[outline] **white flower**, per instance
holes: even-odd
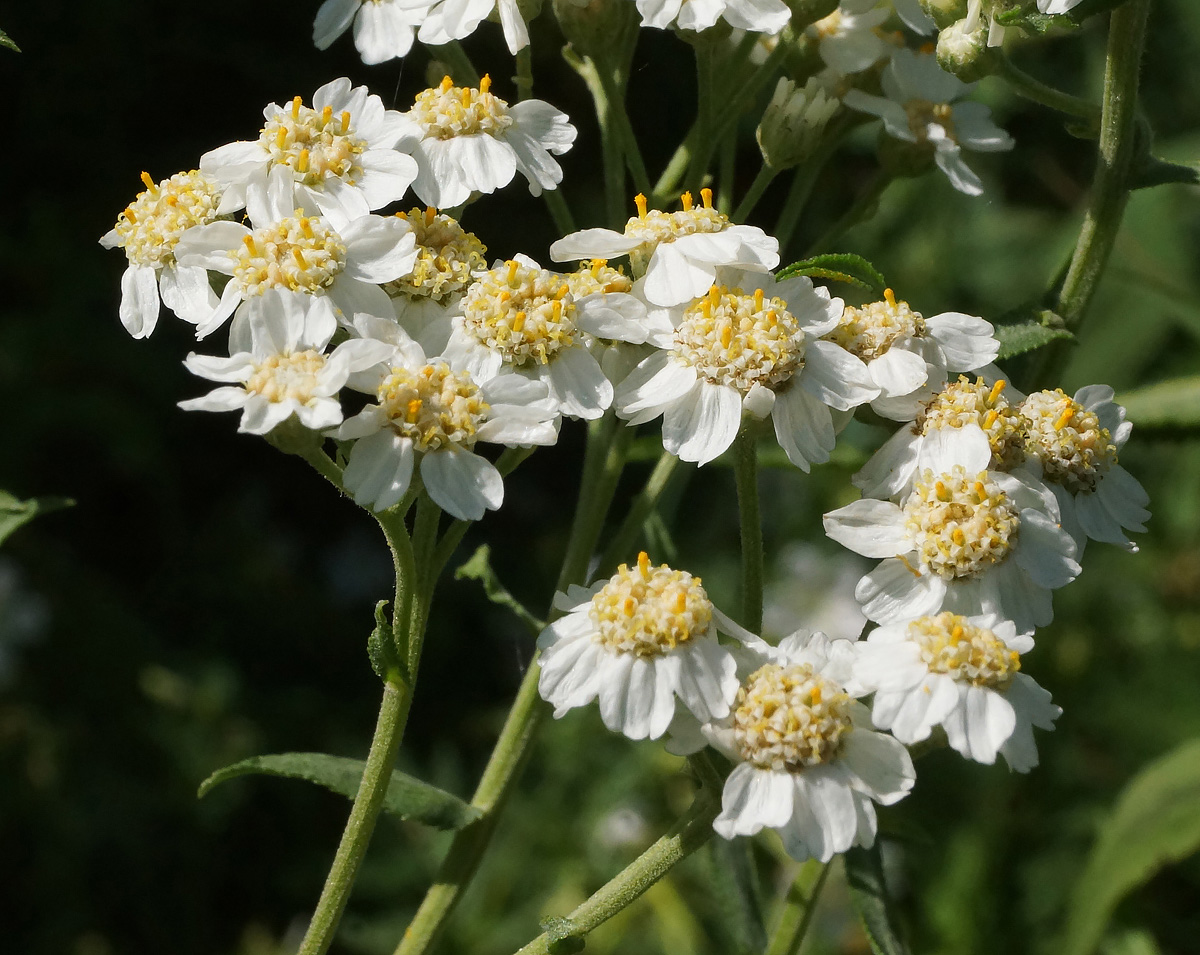
[[[482,382],[506,369],[544,383],[563,415],[587,419],[599,418],[612,403],[613,387],[589,349],[589,336],[638,343],[646,340],[645,306],[631,294],[599,291],[576,299],[565,276],[540,267],[536,262],[520,255],[478,276],[459,302],[445,354],[459,362]]]
[[[635,0],[644,26],[665,29],[675,25],[682,29],[700,32],[712,27],[722,17],[732,28],[768,34],[778,34],[787,24],[790,18],[790,10],[782,0]]]
[[[893,6],[898,16],[909,29],[920,35],[927,35],[938,31],[935,22],[922,8],[919,0],[893,0]]]
[[[844,98],[844,105],[881,117],[888,135],[929,148],[937,165],[948,177],[956,189],[969,195],[980,195],[983,190],[982,183],[961,158],[961,150],[1002,151],[1013,148],[1013,139],[991,121],[989,108],[978,102],[954,102],[969,93],[972,88],[941,68],[932,54],[915,54],[907,50],[898,50],[883,72],[882,83],[886,98],[851,89]]]
[[[577,134],[566,115],[542,100],[530,99],[511,105],[490,92],[490,76],[483,76],[478,89],[456,87],[448,75],[439,86],[418,93],[413,108],[403,115],[405,126],[401,148],[412,153],[419,169],[413,188],[423,202],[444,209],[465,203],[473,192],[490,193],[508,184],[519,169],[528,181],[531,195],[540,195],[543,190],[554,190],[562,179],[562,169],[550,154],[561,155],[569,150]]]
[[[514,446],[551,445],[557,440],[554,408],[543,385],[514,375],[501,375],[479,384],[467,370],[444,358],[426,358],[419,344],[408,342],[397,347],[388,363],[373,374],[376,402],[342,424],[333,435],[342,440],[355,440],[343,476],[344,486],[359,504],[380,512],[398,503],[409,490],[415,462],[419,462],[420,478],[433,503],[460,520],[479,520],[487,510],[499,509],[503,499],[502,477],[496,467],[472,450],[478,441]],[[366,373],[351,382],[355,388],[365,388]]]
[[[841,640],[830,641],[824,634],[799,632],[773,647],[758,639],[739,655],[739,673],[744,675],[728,718],[694,729],[682,718],[672,725],[672,752],[696,751],[707,741],[738,763],[725,782],[721,811],[713,827],[723,838],[755,834],[765,827],[777,829],[787,853],[799,861],[812,857],[824,862],[856,845],[872,846],[877,826],[874,804],[891,805],[905,796],[915,783],[915,772],[908,751],[892,737],[874,731],[868,711],[847,687],[854,658],[853,642]]]
[[[1037,6],[1040,13],[1047,14],[1065,14],[1083,1],[1081,0],[1037,0]]]
[[[344,342],[327,355],[323,353],[338,324],[327,300],[273,288],[248,305],[244,336],[231,342],[231,358],[189,354],[184,365],[197,376],[220,382],[239,382],[241,386],[220,387],[203,397],[178,403],[185,410],[221,411],[242,410],[239,431],[263,435],[294,415],[304,427],[315,430],[333,427],[343,420],[337,395],[350,376],[380,362],[392,349],[384,343],[360,339]]]
[[[881,35],[880,27],[890,16],[889,4],[876,0],[842,0],[837,8],[830,14],[807,27],[806,34],[817,40],[820,59],[839,74],[846,75],[864,71],[889,54],[894,47]]]
[[[313,26],[313,42],[318,49],[324,50],[353,24],[355,45],[365,64],[373,65],[406,55],[410,50],[417,30],[432,4],[433,0],[325,0],[318,10]]]
[[[216,305],[217,297],[211,289],[204,268],[178,265],[175,253],[177,242],[186,230],[215,221],[221,194],[216,183],[200,171],[180,172],[157,184],[143,171],[142,178],[146,187],[119,217],[115,226],[99,240],[104,248],[120,247],[124,250],[129,264],[121,281],[122,295],[118,316],[126,329],[134,338],[148,337],[154,330],[160,310],[160,299],[185,320],[196,323]]]
[[[514,55],[529,44],[528,31],[517,0],[438,0],[426,14],[420,28],[419,39],[425,45],[443,45],[455,40],[463,39],[473,33],[479,24],[495,10],[499,18],[509,52]]]
[[[928,385],[941,385],[948,373],[975,371],[994,361],[1000,348],[992,325],[981,318],[955,312],[948,312],[926,318],[910,308],[907,302],[897,301],[891,289],[885,289],[885,300],[858,307],[846,307],[837,327],[825,337],[866,362],[872,380],[880,388],[880,396],[870,404],[877,413],[896,420],[910,420],[917,414],[920,397],[930,398]]]
[[[986,435],[975,425],[933,431],[924,444],[926,466],[900,504],[865,498],[824,515],[826,534],[864,557],[887,558],[860,582],[855,592],[869,618],[882,623],[948,610],[966,614],[993,613],[1012,620],[1022,632],[1050,623],[1053,616],[1050,591],[1072,581],[1080,571],[1073,539],[1061,528],[1058,501],[1048,488],[1021,471],[1008,474],[989,470],[993,454]]]
[[[733,634],[741,630],[714,608],[698,578],[664,565],[653,567],[643,551],[635,568],[622,564],[612,577],[587,589],[573,585],[566,594],[556,594],[555,606],[566,614],[547,627],[537,641],[542,650],[538,692],[555,707],[555,718],[597,699],[605,726],[632,739],[660,738],[675,715],[677,697],[697,720],[705,722],[726,717],[738,685],[734,656],[717,642],[717,629]]]
[[[908,492],[914,474],[931,466],[926,459],[925,442],[941,429],[977,426],[987,435],[992,451],[991,470],[1007,471],[1022,464],[1025,458],[1025,422],[1018,405],[1009,400],[1008,394],[1018,403],[1023,396],[1015,394],[1004,379],[996,379],[987,371],[973,382],[964,376],[944,385],[918,408],[913,423],[898,430],[851,480],[867,497],[896,498]]]
[[[365,86],[351,88],[351,81],[344,76],[321,87],[313,96],[313,107],[305,106],[299,96],[286,106],[271,104],[264,109],[265,122],[257,140],[233,142],[206,153],[201,159],[201,170],[221,183],[224,190],[219,213],[229,213],[245,207],[251,219],[262,221],[280,200],[267,194],[274,170],[284,170],[293,194],[284,200],[288,211],[300,209],[323,216],[336,228],[401,198],[418,173],[414,159],[396,149],[405,126],[397,111],[385,109],[379,96],[369,94]]]
[[[393,320],[395,312],[388,295],[378,286],[410,272],[416,260],[415,240],[410,224],[402,218],[364,215],[337,231],[321,218],[306,216],[291,207],[290,175],[279,165],[270,173],[268,201],[259,212],[263,219],[251,214],[251,228],[231,221],[220,221],[190,229],[177,243],[176,254],[180,264],[211,269],[231,276],[218,303],[198,322],[197,337],[205,337],[224,323],[240,304],[274,287],[320,296],[328,294],[344,323],[352,327],[359,318]]]
[[[830,298],[827,289],[815,289],[807,276],[776,283],[771,274],[746,272],[730,276],[730,285],[712,286],[707,295],[683,306],[649,312],[649,342],[658,348],[617,387],[617,413],[635,426],[663,414],[663,446],[683,460],[706,464],[729,447],[738,433],[744,411],[759,419],[771,416],[778,441],[793,463],[807,472],[810,464],[827,462],[836,438],[831,408],[844,412],[878,395],[863,363],[834,343],[818,339],[833,328],[842,312],[842,300]]]
[[[645,196],[634,197],[639,214],[628,221],[623,233],[601,228],[581,230],[556,241],[549,250],[553,262],[629,255],[634,275],[644,278],[642,292],[650,303],[664,307],[680,305],[703,295],[716,280],[718,266],[767,272],[775,268],[779,263],[778,241],[757,227],[732,224],[728,218],[712,207],[712,192],[702,188],[703,207],[693,208],[691,193],[682,194],[683,211],[671,213],[647,210]]]
[[[1064,528],[1071,533],[1081,552],[1087,538],[1115,544],[1134,553],[1139,548],[1129,539],[1125,530],[1144,531],[1149,499],[1142,485],[1118,463],[1118,456],[1132,429],[1132,424],[1124,420],[1125,410],[1113,400],[1113,391],[1109,386],[1091,385],[1080,389],[1072,399],[1060,390],[1034,392],[1026,398],[1019,408],[1027,423],[1026,462],[1048,484],[1058,499]]]
[[[943,725],[950,745],[966,758],[991,765],[999,752],[1014,771],[1027,772],[1039,762],[1032,727],[1050,729],[1062,710],[1050,702],[1050,694],[1020,670],[1020,655],[1034,648],[1031,636],[1017,634],[1013,623],[988,615],[967,617],[943,611],[939,615],[883,625],[856,646],[855,678],[865,690],[875,692],[871,714],[876,727],[890,730],[901,743],[911,744],[928,738],[934,726]]]

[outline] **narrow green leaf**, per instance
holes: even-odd
[[[1073,333],[1060,326],[1061,318],[1046,309],[1039,312],[1040,320],[995,325],[995,336],[1001,345],[997,359],[1002,361],[1038,348],[1059,340],[1074,339]]]
[[[398,653],[395,644],[392,625],[384,611],[389,602],[381,599],[377,604],[375,610],[375,626],[368,640],[368,654],[373,669],[380,678],[386,681],[395,674],[400,674],[403,681],[405,666]]]
[[[58,497],[44,497],[21,501],[9,493],[0,491],[0,543],[4,542],[12,533],[37,516],[72,506],[74,501],[66,498]]]
[[[249,758],[218,770],[201,783],[197,796],[201,798],[222,782],[244,775],[261,774],[308,780],[352,800],[357,795],[365,765],[363,761],[317,753],[284,753]],[[383,808],[394,815],[440,829],[460,829],[480,818],[483,813],[458,797],[396,770],[391,777]]]
[[[21,51],[17,44],[2,30],[0,30],[0,45],[19,53]]]
[[[1153,187],[1166,184],[1178,183],[1194,185],[1200,184],[1200,162],[1178,163],[1166,161],[1147,154],[1131,172],[1128,188],[1132,190]]]
[[[455,579],[467,579],[478,580],[483,587],[485,594],[490,601],[511,610],[536,634],[544,628],[545,623],[529,612],[500,582],[490,564],[490,548],[486,545],[481,545],[467,562],[458,567],[455,573]]]
[[[829,253],[798,261],[780,270],[775,277],[780,280],[800,275],[822,278],[853,285],[871,290],[877,294],[882,295],[887,285],[885,278],[870,262],[861,256],[849,253]]]
[[[887,888],[882,867],[879,842],[869,849],[854,847],[844,854],[844,864],[852,902],[862,922],[874,955],[909,955],[909,949],[901,939],[898,922]]]
[[[1128,419],[1140,427],[1153,428],[1200,427],[1200,376],[1188,376],[1154,384],[1118,396],[1118,402],[1126,407]]]
[[[1144,767],[1123,789],[1111,815],[1101,827],[1081,878],[1075,885],[1059,952],[1063,955],[1091,955],[1097,947],[1114,908],[1126,894],[1147,881],[1167,863],[1180,861],[1200,849],[1200,739],[1189,741]]]
[[[717,921],[726,935],[731,953],[759,953],[767,948],[767,937],[759,894],[757,875],[754,864],[752,844],[749,839],[714,839],[709,844],[709,878],[713,889],[711,903],[718,917]]]

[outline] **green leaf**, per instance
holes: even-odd
[[[20,501],[9,493],[0,491],[0,543],[4,542],[12,533],[37,516],[73,506],[74,501],[66,498],[58,497],[46,497]]]
[[[1048,310],[1033,310],[1032,320],[1008,323],[1000,322],[995,324],[995,336],[1001,345],[997,360],[1002,361],[1038,348],[1059,340],[1073,339],[1074,335],[1062,326],[1062,318]]]
[[[710,861],[709,878],[713,888],[711,904],[718,916],[716,920],[728,937],[727,942],[734,953],[757,953],[766,950],[768,940],[764,924],[751,841],[747,839],[714,839],[709,844]]]
[[[352,800],[357,795],[365,765],[363,761],[317,753],[285,753],[253,757],[225,767],[210,775],[199,787],[198,797],[202,798],[216,786],[227,780],[248,774],[263,774],[308,780]],[[396,770],[392,774],[382,809],[401,818],[418,822],[440,829],[460,829],[482,817],[482,812],[456,796]]]
[[[2,30],[0,30],[0,45],[19,53],[21,51],[17,44]]]
[[[1114,908],[1125,895],[1148,880],[1166,864],[1179,861],[1200,849],[1200,739],[1189,741],[1144,767],[1124,788],[1110,817],[1103,823],[1081,878],[1075,885],[1059,952],[1063,955],[1090,955],[1097,947]]]
[[[529,612],[500,582],[490,564],[490,548],[486,545],[481,545],[467,562],[458,567],[455,573],[455,579],[467,579],[478,580],[482,585],[486,596],[492,602],[510,609],[536,634],[545,628],[545,623]]]
[[[844,853],[844,864],[852,902],[862,922],[874,955],[908,955],[909,950],[900,937],[898,920],[888,892],[883,872],[879,845],[878,841],[871,849],[855,847]]]
[[[377,603],[375,610],[375,626],[368,640],[368,654],[373,669],[380,678],[386,681],[398,674],[402,677],[399,682],[406,682],[405,663],[401,658],[395,646],[393,627],[384,611],[388,604],[388,600],[382,600]]]
[[[1147,154],[1130,173],[1128,189],[1134,190],[1175,183],[1180,183],[1193,185],[1200,184],[1200,162],[1178,163],[1166,161]]]
[[[1126,407],[1128,419],[1140,427],[1155,428],[1190,427],[1200,426],[1200,376],[1190,376],[1162,382],[1125,393],[1118,397],[1118,402]]]
[[[795,262],[779,271],[776,276],[777,280],[803,275],[841,282],[874,291],[877,295],[882,295],[887,285],[885,278],[870,262],[861,256],[849,253],[830,253]]]

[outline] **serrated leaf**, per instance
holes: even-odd
[[[1067,329],[1039,321],[1029,321],[1010,324],[995,324],[995,336],[1000,344],[997,360],[1002,361],[1046,345],[1059,340],[1073,339],[1074,335]],[[1046,316],[1056,319],[1053,313],[1045,312]]]
[[[1118,397],[1118,402],[1126,407],[1128,418],[1138,426],[1152,428],[1193,427],[1200,426],[1200,376],[1190,376],[1170,380],[1125,393]]]
[[[472,579],[480,582],[488,599],[494,603],[512,610],[534,633],[538,633],[545,627],[545,623],[529,612],[500,582],[490,564],[490,548],[486,545],[481,545],[475,552],[470,559],[456,569],[454,579]]]
[[[1114,907],[1127,893],[1147,881],[1167,863],[1180,861],[1200,849],[1200,739],[1187,742],[1144,767],[1123,789],[1109,818],[1102,825],[1081,878],[1074,888],[1060,952],[1064,955],[1091,955],[1099,944]]]
[[[4,542],[10,535],[22,526],[40,515],[73,506],[74,500],[61,497],[44,497],[22,501],[7,492],[0,491],[0,545]]]
[[[0,45],[19,53],[21,51],[17,44],[2,30],[0,30]]]
[[[885,278],[870,262],[861,256],[850,253],[828,253],[792,263],[779,271],[776,276],[777,280],[798,276],[817,277],[845,283],[868,289],[882,295],[887,285]]]
[[[844,854],[844,864],[852,902],[860,918],[874,955],[909,955],[909,950],[900,935],[898,921],[886,886],[878,841],[872,848],[854,847]]]
[[[365,766],[363,761],[324,754],[299,752],[268,755],[249,758],[216,771],[202,782],[198,790],[198,797],[202,798],[217,785],[239,776],[260,774],[307,780],[353,800],[358,791]],[[382,808],[389,813],[439,829],[460,829],[482,817],[482,812],[456,796],[399,771],[394,771],[391,777]]]

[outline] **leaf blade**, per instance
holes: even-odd
[[[826,253],[792,263],[779,271],[775,277],[780,281],[797,276],[805,276],[822,278],[867,289],[881,296],[887,287],[886,278],[864,257],[851,253]]]
[[[874,955],[911,955],[900,934],[899,923],[885,880],[879,846],[877,841],[870,849],[855,846],[844,854],[845,871],[853,905],[859,916]]]
[[[37,516],[73,506],[75,502],[71,499],[60,497],[49,497],[35,498],[23,501],[6,492],[0,491],[0,545],[4,542],[11,534]]]
[[[1147,386],[1122,394],[1118,400],[1126,409],[1128,418],[1139,428],[1187,428],[1200,426],[1200,375],[1172,379]]]

